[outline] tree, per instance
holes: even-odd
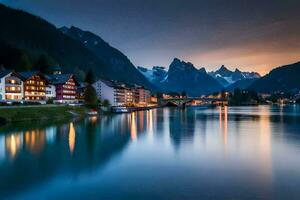
[[[105,99],[104,101],[103,99],[102,106],[106,107],[110,107],[110,103],[109,100]]]
[[[96,91],[93,86],[89,84],[86,88],[84,93],[84,97],[85,103],[87,106],[91,106],[92,107],[97,105],[97,96]]]
[[[18,63],[17,66],[18,69],[23,69],[27,71],[30,71],[32,69],[32,65],[30,60],[28,56],[26,55],[28,54],[23,53],[22,54]]]
[[[48,73],[49,71],[49,63],[47,58],[44,54],[42,55],[41,55],[35,63],[34,65],[34,69],[35,69],[43,73]]]
[[[95,81],[95,79],[94,74],[92,70],[89,70],[88,73],[87,73],[84,81],[89,84],[93,84]]]

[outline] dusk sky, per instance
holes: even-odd
[[[300,0],[294,0],[162,0],[0,0],[0,2],[13,7],[20,8],[44,18],[59,27],[72,25],[95,33],[128,56],[131,61],[137,66],[152,67],[153,65],[168,66],[174,57],[192,62],[197,67],[205,67],[209,70],[213,70],[224,64],[231,69],[238,68],[248,71],[257,71],[264,74],[274,67],[300,61]]]

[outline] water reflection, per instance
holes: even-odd
[[[76,140],[75,129],[73,124],[71,121],[70,125],[69,136],[69,148],[72,155],[75,147],[75,138]]]
[[[86,197],[93,192],[96,199],[121,199],[154,199],[158,197],[166,199],[172,199],[180,197],[184,199],[200,199],[204,194],[204,199],[275,199],[275,195],[283,199],[298,199],[300,193],[298,189],[290,185],[300,185],[300,134],[300,109],[296,107],[276,107],[261,106],[257,107],[223,107],[203,110],[195,108],[189,108],[185,110],[175,109],[159,109],[127,114],[92,117],[77,121],[44,124],[32,123],[23,125],[0,128],[0,196],[5,199],[19,195],[20,199],[26,194],[27,199],[37,198],[42,199],[46,196],[54,199]],[[159,183],[160,187],[154,187]]]
[[[223,135],[223,143],[225,147],[227,146],[228,138],[228,107],[226,106],[224,107],[219,107],[219,123],[220,129]]]
[[[135,113],[134,111],[131,115],[131,138],[132,140],[136,140],[137,138],[137,129],[136,120]]]
[[[9,157],[13,159],[19,151],[22,145],[23,141],[21,137],[19,136],[21,135],[16,134],[12,134],[9,136],[5,137],[5,146],[6,152],[9,156]]]

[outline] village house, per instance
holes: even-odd
[[[24,88],[23,86],[24,92],[24,100],[29,101],[45,101],[46,99],[46,86],[48,82],[44,75],[41,72],[37,71],[32,71],[28,72],[20,72],[20,77],[23,82]]]
[[[21,101],[23,98],[23,81],[21,80],[19,75],[15,72],[11,70],[1,70],[0,73],[0,101]]]
[[[55,98],[54,102],[59,103],[77,103],[76,94],[77,86],[79,86],[79,84],[75,78],[75,76],[71,74],[55,74],[51,75],[47,75],[48,81],[49,79],[49,84],[51,88],[49,88],[49,91],[53,91],[53,85],[55,88]]]

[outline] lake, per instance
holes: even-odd
[[[172,108],[157,109],[132,113],[88,118],[79,120],[56,122],[30,122],[0,127],[0,199],[136,199],[252,199],[279,199],[300,200],[300,106],[259,106],[257,107],[222,107],[210,109],[190,108],[183,110]]]

